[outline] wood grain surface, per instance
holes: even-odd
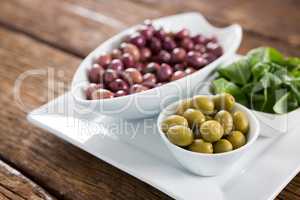
[[[300,56],[299,1],[288,0],[244,1],[191,0],[187,1],[177,0],[171,4],[165,0],[134,0],[130,1],[82,0],[0,0],[0,7],[0,125],[0,158],[11,166],[0,161],[0,199],[84,199],[170,199],[168,196],[133,177],[63,141],[56,137],[29,124],[26,120],[26,113],[31,110],[62,94],[69,89],[69,84],[75,70],[80,62],[91,50],[116,33],[147,18],[153,18],[188,11],[202,11],[214,25],[224,26],[234,23],[239,23],[245,28],[243,40],[239,53],[244,53],[252,48],[264,45],[271,45],[289,55]],[[278,199],[300,199],[300,177],[299,175],[279,194]],[[18,77],[28,70],[42,75],[26,79],[21,89],[22,107],[12,92]],[[46,80],[48,76],[53,76],[55,81],[55,88],[50,88]],[[9,166],[22,173],[19,177],[9,173]]]

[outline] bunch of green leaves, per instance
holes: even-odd
[[[221,66],[218,71],[218,77],[213,82],[213,88],[214,93],[221,93],[226,92],[232,94],[236,99],[236,101],[252,109],[269,113],[276,113],[280,114],[289,112],[299,107],[300,105],[300,58],[290,57],[284,57],[280,52],[273,48],[267,47],[261,47],[252,50],[244,57],[226,66]]]

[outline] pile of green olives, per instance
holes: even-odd
[[[233,111],[235,104],[235,100],[233,96],[227,93],[223,93],[213,96],[196,96],[192,98],[184,100],[177,106],[176,113],[167,117],[162,121],[161,128],[166,135],[170,142],[178,146],[193,152],[206,153],[208,154],[228,152],[239,148],[246,144],[247,140],[247,134],[249,130],[249,122],[245,113],[241,111]]]

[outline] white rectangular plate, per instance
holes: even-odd
[[[300,139],[299,128],[279,137],[267,138],[260,137],[253,146],[238,162],[233,164],[231,169],[216,177],[204,177],[193,175],[182,168],[172,156],[161,140],[155,127],[156,119],[128,121],[101,116],[95,116],[78,114],[74,108],[72,96],[68,93],[29,113],[28,120],[35,125],[44,129],[90,153],[102,160],[128,173],[149,184],[176,199],[199,200],[199,196],[202,199],[217,200],[221,199],[230,200],[260,200],[273,199],[288,183],[300,170],[300,147],[299,143]]]

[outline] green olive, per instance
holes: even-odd
[[[215,119],[213,117],[209,115],[205,115],[205,117],[206,121],[211,120]]]
[[[192,108],[192,99],[185,99],[187,100],[183,100],[178,106],[176,110],[176,114],[179,115],[183,115],[183,114],[188,108]]]
[[[242,146],[246,144],[246,138],[242,132],[238,131],[232,131],[230,135],[227,137],[228,141],[230,141],[234,149],[240,148]]]
[[[190,127],[190,128],[199,127],[200,127],[201,124],[205,121],[205,117],[201,111],[194,109],[188,108],[190,109],[187,109],[183,114],[183,118],[184,116],[187,120]]]
[[[215,116],[215,120],[219,122],[223,127],[224,131],[224,135],[229,135],[233,128],[233,120],[232,116],[228,111],[222,110],[218,112]]]
[[[193,100],[193,104],[195,108],[200,110],[202,113],[206,114],[210,114],[214,112],[214,104],[213,100],[209,97],[205,96],[196,96]]]
[[[188,150],[195,152],[204,153],[212,154],[213,152],[213,146],[212,144],[201,139],[195,139],[192,144],[188,147]]]
[[[226,110],[231,111],[233,108],[235,104],[235,99],[231,94],[225,93],[220,93],[222,94],[215,95],[213,98],[214,103],[216,108],[219,110],[223,109]]]
[[[201,135],[203,139],[209,142],[215,142],[222,138],[224,132],[223,128],[220,123],[214,120],[210,120],[203,123],[200,128]]]
[[[167,132],[167,136],[170,141],[171,142],[176,145],[182,147],[190,145],[193,141],[193,133],[191,129],[185,126],[179,125],[178,125],[171,127]]]
[[[233,146],[229,141],[225,139],[222,139],[218,141],[214,144],[214,153],[221,153],[231,151],[233,150]]]
[[[177,115],[170,115],[172,116],[168,116],[162,123],[162,127],[161,125],[163,132],[167,132],[169,128],[176,125],[180,125],[188,127],[188,122],[184,117]]]
[[[235,130],[241,131],[242,133],[246,134],[248,132],[249,126],[249,122],[247,117],[244,113],[240,111],[236,111],[233,115],[233,118]]]

